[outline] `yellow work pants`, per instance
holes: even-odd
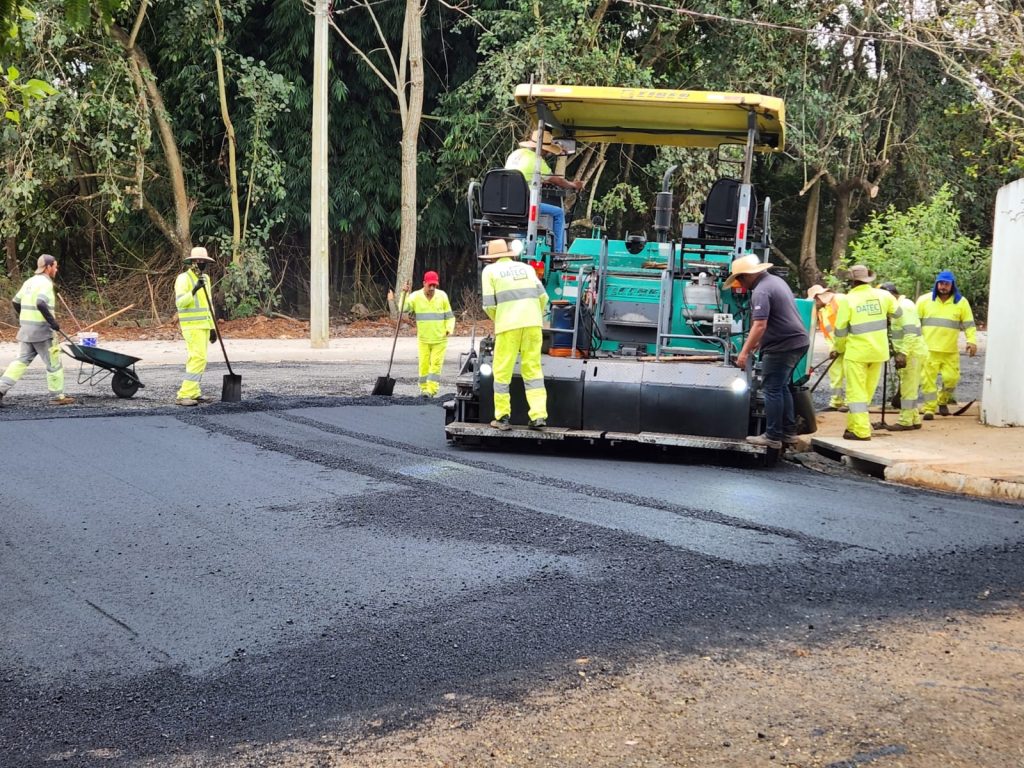
[[[46,368],[47,374],[47,385],[50,393],[57,396],[64,394],[64,373],[61,361],[61,353],[59,345],[55,339],[49,341],[27,342],[20,342],[19,349],[19,357],[10,363],[0,378],[0,394],[6,393],[16,382],[20,380],[35,357],[39,356]]]
[[[419,340],[419,386],[421,393],[432,397],[438,394],[443,364],[448,341],[444,340],[436,343],[427,343]]]
[[[832,363],[828,371],[828,376],[831,393],[829,402],[829,406],[837,409],[845,404],[844,383],[845,376],[843,356],[841,353]]]
[[[846,387],[846,403],[849,409],[847,416],[847,430],[862,438],[870,438],[872,433],[869,412],[869,405],[873,397],[884,366],[884,362],[861,362],[844,359],[844,368]]]
[[[493,366],[494,382],[494,410],[496,420],[511,415],[510,385],[517,357],[521,357],[520,370],[524,385],[530,420],[547,419],[546,396],[541,360],[542,333],[539,326],[504,331],[496,335]]]
[[[206,329],[182,329],[182,334],[185,341],[187,350],[186,371],[181,386],[176,395],[177,399],[198,399],[201,395],[201,380],[207,366],[207,360],[210,330]]]
[[[922,419],[920,408],[919,391],[921,379],[921,373],[924,361],[921,355],[907,355],[907,365],[898,371],[900,387],[900,413],[898,423],[904,426],[914,426],[921,423]]]
[[[922,410],[926,413],[935,413],[938,405],[947,405],[954,396],[955,389],[960,377],[960,361],[959,352],[940,352],[930,351],[928,358],[923,367],[921,386],[921,397],[923,404]],[[938,391],[938,384],[937,380],[940,375],[942,379],[942,389]]]

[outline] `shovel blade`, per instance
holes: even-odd
[[[375,385],[371,394],[377,396],[392,396],[396,380],[386,376],[382,376],[377,378]]]
[[[240,402],[242,399],[242,379],[241,375],[235,375],[227,374],[223,376],[222,395],[221,402]]]

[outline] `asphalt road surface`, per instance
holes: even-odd
[[[303,390],[367,391],[378,372],[250,365],[246,370],[247,401],[177,410],[155,395],[128,403],[102,393],[73,408],[42,410],[21,399],[0,413],[0,766],[131,765],[175,755],[224,755],[238,744],[270,744],[291,738],[360,737],[371,719],[385,730],[416,723],[436,711],[451,692],[513,701],[538,684],[573,684],[572,658],[604,658],[607,672],[655,652],[683,655],[770,640],[812,623],[822,641],[873,617],[935,615],[976,606],[975,596],[986,589],[991,601],[1018,600],[1024,585],[1024,509],[888,486],[867,478],[829,476],[786,463],[770,471],[712,454],[579,455],[447,447],[440,406],[406,397],[303,396]],[[170,380],[181,372],[153,372]],[[414,391],[407,377],[398,391]]]

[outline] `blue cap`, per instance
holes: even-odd
[[[937,277],[932,292],[932,299],[937,301],[937,284],[940,282],[949,282],[952,286],[954,298],[954,303],[958,303],[962,297],[957,285],[953,272],[949,270],[942,270]]]

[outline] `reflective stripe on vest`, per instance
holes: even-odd
[[[955,303],[952,298],[946,301],[932,299],[930,291],[919,298],[916,305],[924,338],[930,351],[946,353],[958,352],[959,332],[964,331],[968,343],[976,344],[976,328],[972,310],[966,297]]]
[[[201,289],[193,294],[193,290],[198,283],[198,279],[191,269],[177,276],[175,287],[176,306],[178,310],[179,324],[182,330],[205,330],[214,328],[213,316],[207,301],[207,290]]]
[[[435,287],[433,298],[428,298],[422,289],[413,292],[406,298],[403,310],[410,313],[416,321],[418,339],[422,342],[431,344],[440,342],[445,340],[448,334],[453,333],[455,328],[455,319],[447,293]]]
[[[45,302],[52,312],[55,304],[55,295],[51,279],[42,273],[27,279],[14,298],[21,304],[19,320],[21,326],[27,328],[50,328],[37,304],[39,299],[44,298]]]
[[[889,359],[888,318],[897,319],[902,316],[902,311],[893,295],[866,284],[860,284],[846,294],[846,305],[842,307],[837,323],[836,337],[843,340],[843,355],[852,362],[881,362]]]
[[[528,327],[541,327],[543,319],[543,309],[547,301],[547,295],[533,268],[526,264],[508,259],[502,259],[485,267],[481,276],[483,306],[494,319],[496,333]]]

